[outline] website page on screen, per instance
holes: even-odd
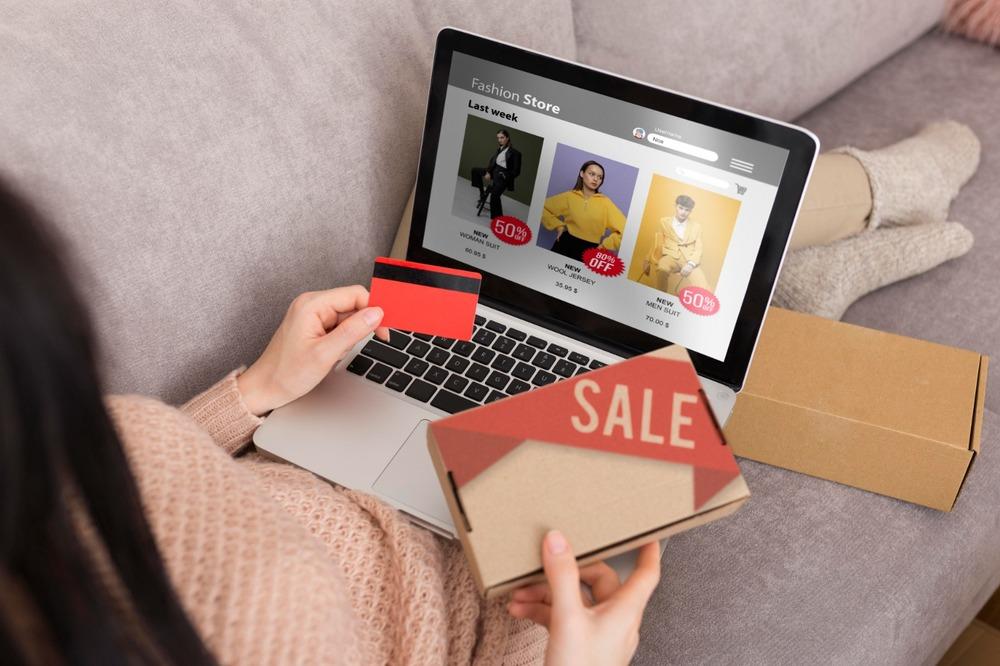
[[[456,52],[452,60],[423,243],[424,247],[723,362],[789,152],[781,148]]]

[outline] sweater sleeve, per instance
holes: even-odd
[[[601,242],[601,246],[612,251],[616,251],[620,248],[622,236],[627,220],[619,208],[618,208],[610,198],[607,201],[607,212],[606,229],[611,231]]]
[[[334,555],[276,501],[282,492],[297,498],[303,497],[293,484],[277,491],[268,487],[254,459],[231,460],[223,451],[217,428],[208,425],[218,444],[214,444],[202,422],[221,418],[227,411],[210,399],[221,400],[227,383],[233,384],[233,374],[185,407],[185,414],[156,400],[134,396],[113,396],[108,399],[108,410],[118,432],[141,497],[141,503],[171,582],[190,620],[219,664],[373,664],[359,639],[358,618],[351,606],[351,594]],[[304,474],[291,466],[271,462],[271,466]],[[329,523],[322,528],[340,535]],[[193,411],[192,405],[203,402],[201,409]]]
[[[549,230],[557,230],[559,227],[566,226],[566,222],[562,218],[569,214],[569,209],[567,203],[566,193],[561,193],[547,198],[544,203],[542,217],[542,225]]]
[[[247,407],[238,389],[236,379],[243,370],[243,367],[230,373],[206,391],[188,401],[180,409],[210,434],[216,444],[232,456],[238,455],[250,441],[253,433],[262,422],[260,418],[252,414]]]

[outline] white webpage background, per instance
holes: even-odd
[[[776,192],[776,187],[648,147],[630,136],[619,138],[543,114],[528,111],[522,104],[512,104],[448,85],[423,243],[424,247],[561,300],[724,362]],[[697,315],[685,309],[674,296],[627,279],[643,213],[645,201],[654,173],[742,201],[716,288],[719,310],[712,316]],[[627,268],[622,274],[614,278],[597,275],[583,265],[535,245],[556,147],[558,142],[638,168],[638,174],[619,253]],[[459,235],[483,228],[451,215],[467,115],[474,115],[493,121],[499,126],[513,126],[544,139],[527,223],[534,235],[526,246],[506,245],[490,235],[501,247],[487,250],[485,260],[467,253],[466,248],[484,249]],[[563,267],[566,263],[577,263],[597,284],[589,285],[557,274],[546,267],[550,264]],[[726,190],[682,176],[676,171],[680,167],[726,181],[730,185]],[[518,115],[517,123],[469,108],[469,101]],[[647,307],[647,300],[664,299],[681,314],[675,318]],[[647,321],[647,313],[670,323],[669,328]],[[576,294],[554,285],[559,281],[579,288]],[[748,187],[744,195],[737,196],[734,181]],[[485,166],[490,155],[483,155],[481,160]],[[691,219],[698,219],[696,206]]]

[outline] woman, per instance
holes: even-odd
[[[597,161],[589,160],[582,164],[573,189],[550,197],[545,200],[542,217],[542,224],[547,229],[557,231],[557,238],[551,250],[572,259],[582,261],[585,250],[599,246],[611,251],[618,251],[626,218],[611,199],[599,192],[605,177],[605,170]]]
[[[381,309],[367,307],[367,292],[359,286],[305,294],[295,300],[261,358],[245,372],[235,371],[179,410],[150,399],[123,395],[102,401],[88,320],[67,273],[31,209],[0,185],[0,479],[0,663],[398,663],[539,662],[546,653],[549,663],[625,663],[634,652],[643,609],[659,578],[656,544],[643,549],[636,573],[623,585],[603,563],[578,570],[569,544],[556,532],[545,537],[543,560],[549,583],[519,590],[508,604],[481,602],[458,546],[411,525],[391,508],[364,494],[339,490],[303,470],[245,451],[261,415],[311,390],[355,343],[379,328]],[[597,604],[585,607],[578,588],[580,579],[592,586]]]
[[[513,191],[515,186],[515,179],[520,175],[522,154],[513,146],[508,129],[501,128],[496,133],[497,149],[491,154],[487,167],[476,167],[471,170],[471,183],[479,189],[478,211],[482,207],[488,195],[490,199],[490,219],[503,215],[502,196],[506,191]]]

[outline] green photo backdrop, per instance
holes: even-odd
[[[521,174],[515,179],[515,190],[506,192],[508,197],[530,206],[543,142],[542,138],[507,125],[472,115],[468,115],[462,147],[458,176],[471,181],[471,169],[475,167],[487,168],[490,158],[497,149],[496,133],[501,129],[507,130],[511,139],[511,143],[522,155]]]

